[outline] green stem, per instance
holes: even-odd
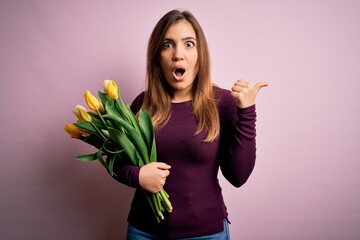
[[[163,188],[160,192],[161,197],[164,204],[165,208],[167,211],[168,212],[172,212],[172,207],[171,203],[168,198],[169,198],[169,196],[165,191]]]
[[[118,98],[114,100],[117,102],[120,102],[121,104],[125,104],[124,103],[120,95],[120,92],[118,95]]]
[[[156,193],[157,200],[159,205],[160,210],[162,213],[165,209],[163,204],[162,197],[160,192]]]
[[[161,210],[159,199],[157,193],[151,194],[152,196],[152,200],[154,203],[156,210],[157,214],[161,219],[162,221],[164,218],[164,217]]]
[[[90,123],[95,129],[97,131],[104,141],[108,140],[107,139],[103,134],[96,126],[93,122],[90,122]]]
[[[145,198],[146,198],[153,212],[154,216],[159,224],[160,220],[161,221],[160,217],[158,215],[156,208],[157,207],[153,205],[156,204],[152,201],[151,197],[151,193],[146,192],[146,190],[142,189],[144,194],[145,194]]]
[[[98,109],[95,111],[99,114],[98,115],[106,128],[107,130],[108,128],[108,127],[106,123]]]

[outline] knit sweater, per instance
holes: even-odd
[[[228,215],[217,176],[220,168],[224,177],[235,187],[239,187],[245,183],[253,170],[256,156],[255,129],[256,116],[255,105],[242,109],[238,108],[229,90],[214,87],[214,94],[217,101],[221,128],[220,137],[209,143],[202,142],[208,134],[204,131],[197,135],[194,135],[197,124],[196,119],[192,111],[191,101],[171,104],[171,116],[167,124],[156,133],[157,158],[158,162],[165,162],[171,166],[170,174],[167,178],[164,188],[170,196],[173,209],[171,213],[165,214],[165,219],[159,223],[157,223],[139,184],[139,175],[140,167],[121,164],[115,166],[118,176],[117,180],[131,187],[137,188],[132,202],[128,220],[130,224],[139,229],[164,239],[172,239],[192,237],[214,234],[223,231],[223,221]],[[132,103],[132,108],[135,113],[140,109],[144,95],[142,92]]]

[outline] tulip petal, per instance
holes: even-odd
[[[85,94],[84,95],[85,100],[90,109],[96,111],[97,109],[98,111],[100,107],[100,103],[98,99],[94,96],[93,96],[89,90],[86,90]]]
[[[79,128],[73,124],[69,124],[71,123],[64,125],[64,130],[73,138],[79,138],[81,137],[81,133]]]
[[[92,117],[91,116],[88,112],[81,109],[79,109],[79,112],[82,119],[86,122],[90,122],[92,121]]]
[[[107,86],[107,92],[108,94],[111,99],[117,99],[118,97],[118,87],[114,81],[110,81]]]

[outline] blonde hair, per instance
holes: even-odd
[[[200,25],[194,16],[190,12],[186,11],[181,12],[177,10],[172,10],[163,16],[156,25],[149,39],[147,53],[147,84],[142,107],[147,110],[152,118],[155,130],[159,130],[166,124],[170,117],[171,113],[171,96],[172,90],[164,76],[160,66],[160,58],[165,34],[169,26],[181,20],[186,20],[192,25],[195,31],[197,40],[198,62],[198,72],[193,84],[192,91],[193,96],[192,103],[193,112],[197,121],[197,127],[194,134],[198,134],[205,129],[208,134],[203,142],[211,142],[216,139],[220,132],[220,128],[219,115],[211,81],[210,66],[210,59],[208,47],[204,33]]]

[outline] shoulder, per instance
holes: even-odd
[[[144,98],[145,93],[144,91],[140,93],[133,101],[131,105],[131,107],[132,111],[136,114],[140,109],[142,105]]]
[[[225,120],[231,118],[235,113],[236,115],[237,108],[236,103],[234,99],[231,94],[231,91],[226,89],[221,88],[217,86],[213,86],[214,96],[215,99],[217,103],[219,114],[221,120]]]
[[[226,108],[230,107],[232,108],[235,107],[236,109],[236,104],[234,99],[231,94],[231,91],[226,89],[221,88],[213,85],[214,97],[218,105],[220,111],[222,108]]]

